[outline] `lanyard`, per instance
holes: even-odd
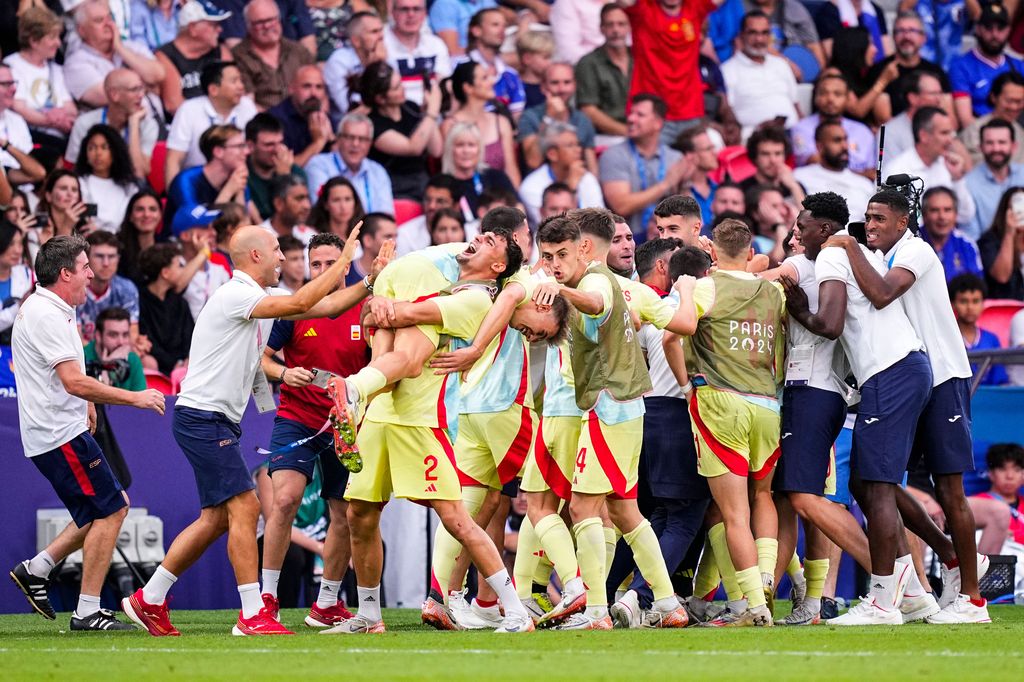
[[[101,114],[101,124],[107,124],[108,114],[108,107],[103,107]],[[127,144],[129,141],[129,137],[130,133],[128,125],[126,124],[124,129],[121,131],[121,135],[124,139]]]
[[[474,171],[473,178],[473,184],[475,193],[478,197],[482,194],[483,190],[483,186],[479,172]]]
[[[369,174],[368,171],[363,175],[363,180],[365,205],[364,208],[366,212],[373,212],[372,203],[372,196],[368,178]],[[340,156],[337,152],[333,152],[332,158],[337,169],[339,175],[346,177],[353,175],[352,179],[354,179],[354,175],[358,175],[358,173],[352,174],[347,171],[347,166],[343,164]]]
[[[636,164],[640,185],[640,190],[643,191],[648,188],[645,161],[638,151],[633,141],[629,140],[629,146]],[[641,230],[645,233],[650,220],[655,208],[653,203],[644,208],[642,215]],[[659,161],[656,182],[661,182],[665,177],[665,162],[663,154],[659,154]]]

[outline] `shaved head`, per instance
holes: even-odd
[[[273,286],[279,282],[281,266],[285,259],[279,247],[277,236],[261,226],[246,225],[239,228],[232,237],[229,246],[230,255],[235,267],[249,275],[262,287]]]

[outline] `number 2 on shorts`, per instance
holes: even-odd
[[[426,467],[424,474],[424,481],[435,481],[439,478],[433,473],[438,465],[438,460],[436,456],[432,455],[428,455],[424,458],[423,462]]]

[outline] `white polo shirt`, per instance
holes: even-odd
[[[806,385],[817,389],[840,393],[839,388],[832,376],[833,369],[838,375],[846,363],[841,343],[837,340],[831,340],[813,333],[793,317],[789,316],[787,343],[790,354],[795,347],[804,346],[814,346],[810,375]],[[807,296],[809,309],[813,313],[817,313],[819,287],[816,276],[815,262],[800,254],[786,259],[784,263],[796,270],[798,283]]]
[[[653,390],[647,395],[651,397],[668,397],[686,399],[680,386],[666,359],[662,343],[665,332],[651,324],[643,324],[637,335],[641,349],[645,352],[648,362],[649,372]],[[673,309],[677,309],[679,304],[678,295],[671,295],[664,299]]]
[[[933,386],[937,386],[952,378],[970,378],[972,374],[964,343],[949,300],[944,269],[933,248],[917,237],[908,229],[897,243],[883,256],[888,269],[902,268],[915,275],[915,282],[900,298],[907,315],[927,350],[933,374]]]
[[[175,114],[166,142],[167,149],[186,153],[181,169],[204,164],[206,160],[199,149],[199,138],[210,126],[230,124],[244,131],[247,124],[258,112],[252,98],[246,94],[225,118],[217,113],[208,97],[206,95],[184,101]]]
[[[85,373],[85,362],[82,341],[78,331],[75,309],[45,287],[38,287],[21,307],[13,326],[12,347],[17,382],[20,429],[24,453],[28,457],[38,456],[61,446],[88,429],[88,405],[86,401],[67,392],[55,370],[57,365],[67,361],[77,361],[81,371]]]
[[[912,352],[923,349],[922,344],[901,305],[891,305],[879,310],[867,299],[856,282],[847,254],[843,248],[830,247],[822,249],[815,262],[815,273],[819,289],[822,282],[836,280],[846,284],[847,304],[844,329],[840,339],[850,361],[854,375],[861,386],[874,375],[892,366]],[[879,274],[884,275],[885,266],[880,257],[861,246],[866,257]]]
[[[251,314],[256,305],[268,295],[287,295],[285,291],[274,287],[262,288],[251,277],[240,270],[235,269],[231,280],[216,290],[209,299],[196,320],[190,349],[188,373],[183,381],[177,405],[222,413],[234,423],[240,423],[273,325],[274,319],[251,319]]]

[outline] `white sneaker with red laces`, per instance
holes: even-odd
[[[232,629],[232,634],[236,636],[288,635],[295,634],[277,622],[265,606],[255,616],[245,619],[240,611],[237,623]]]
[[[960,594],[950,605],[933,615],[926,618],[927,622],[931,624],[963,624],[992,623],[987,608],[987,601],[980,606],[974,604],[967,595]]]

